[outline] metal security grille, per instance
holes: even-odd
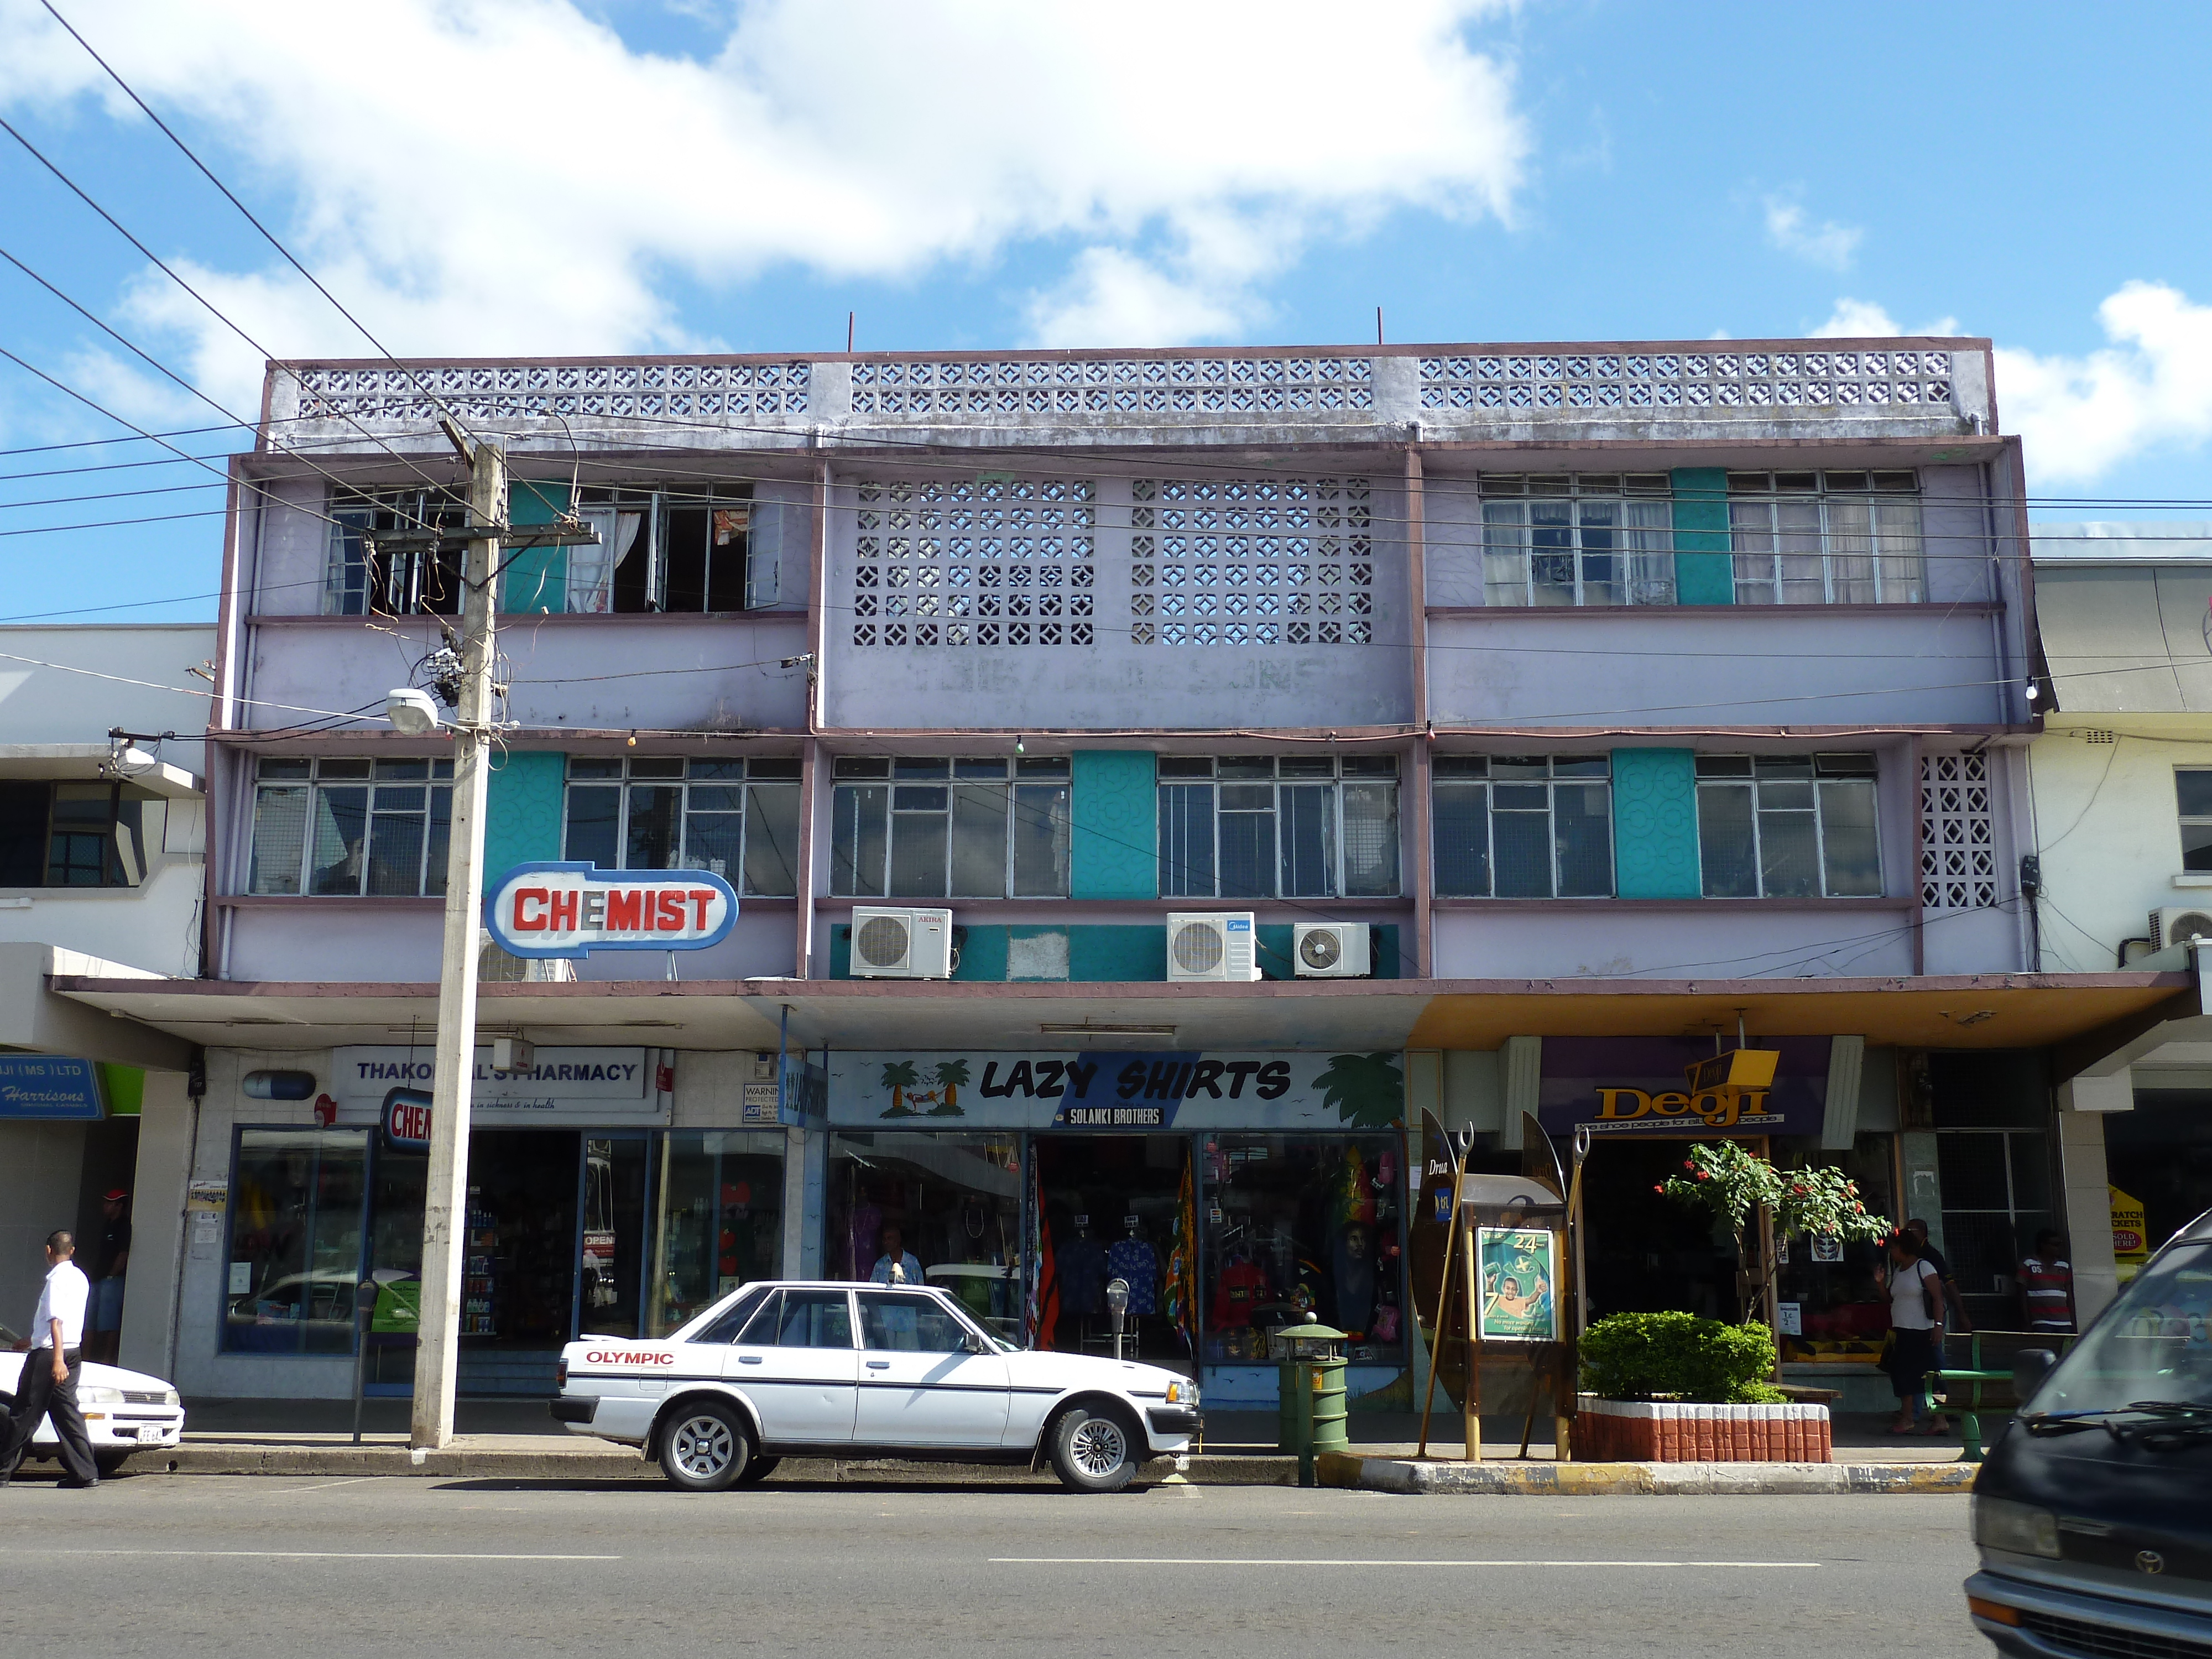
[[[1205,481],[1137,479],[1132,483],[1131,548],[1133,641],[1139,645],[1365,644],[1373,641],[1374,576],[1371,486],[1365,478]]]
[[[1024,482],[875,482],[855,486],[856,531],[851,638],[855,647],[1087,645],[1094,642],[1097,489],[1090,479],[1048,479]]]
[[[1988,758],[1981,754],[1923,755],[1921,768],[1922,817],[1922,903],[1928,911],[1954,911],[1997,907],[1999,896]]]

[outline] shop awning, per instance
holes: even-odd
[[[786,1006],[795,1047],[846,1048],[1126,1048],[1333,1049],[1497,1048],[1509,1036],[1701,1036],[1743,1029],[1753,1036],[1860,1034],[1874,1043],[1941,1048],[2114,1048],[2197,996],[2188,973],[2137,973],[1775,981],[1302,981],[1213,984],[839,981],[631,981],[484,984],[479,994],[479,1025],[485,1033],[515,1032],[543,1043],[636,1043],[693,1049],[773,1048]],[[416,1035],[435,1028],[434,984],[269,983],[113,978],[57,973],[57,994],[204,1044],[269,1049],[307,1048]]]

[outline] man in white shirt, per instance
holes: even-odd
[[[98,1485],[98,1472],[76,1396],[82,1370],[81,1347],[90,1286],[85,1274],[73,1263],[74,1239],[66,1230],[50,1234],[45,1249],[49,1268],[38,1303],[29,1340],[17,1346],[27,1352],[0,1450],[0,1486],[10,1480],[41,1419],[51,1417],[58,1437],[65,1475],[59,1484],[63,1488],[89,1488]]]

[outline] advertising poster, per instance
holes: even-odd
[[[1559,1337],[1555,1255],[1556,1236],[1549,1230],[1478,1228],[1479,1263],[1482,1285],[1478,1332],[1483,1340],[1557,1340]]]

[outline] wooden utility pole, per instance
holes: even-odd
[[[425,1191],[421,1269],[422,1289],[410,1442],[416,1448],[445,1449],[453,1438],[461,1284],[467,1245],[468,1146],[477,1001],[477,935],[482,902],[489,747],[493,716],[492,671],[499,554],[507,522],[507,472],[504,450],[488,443],[466,441],[449,422],[447,433],[471,465],[470,531],[463,568],[461,677],[453,732],[454,763],[428,1164]]]

